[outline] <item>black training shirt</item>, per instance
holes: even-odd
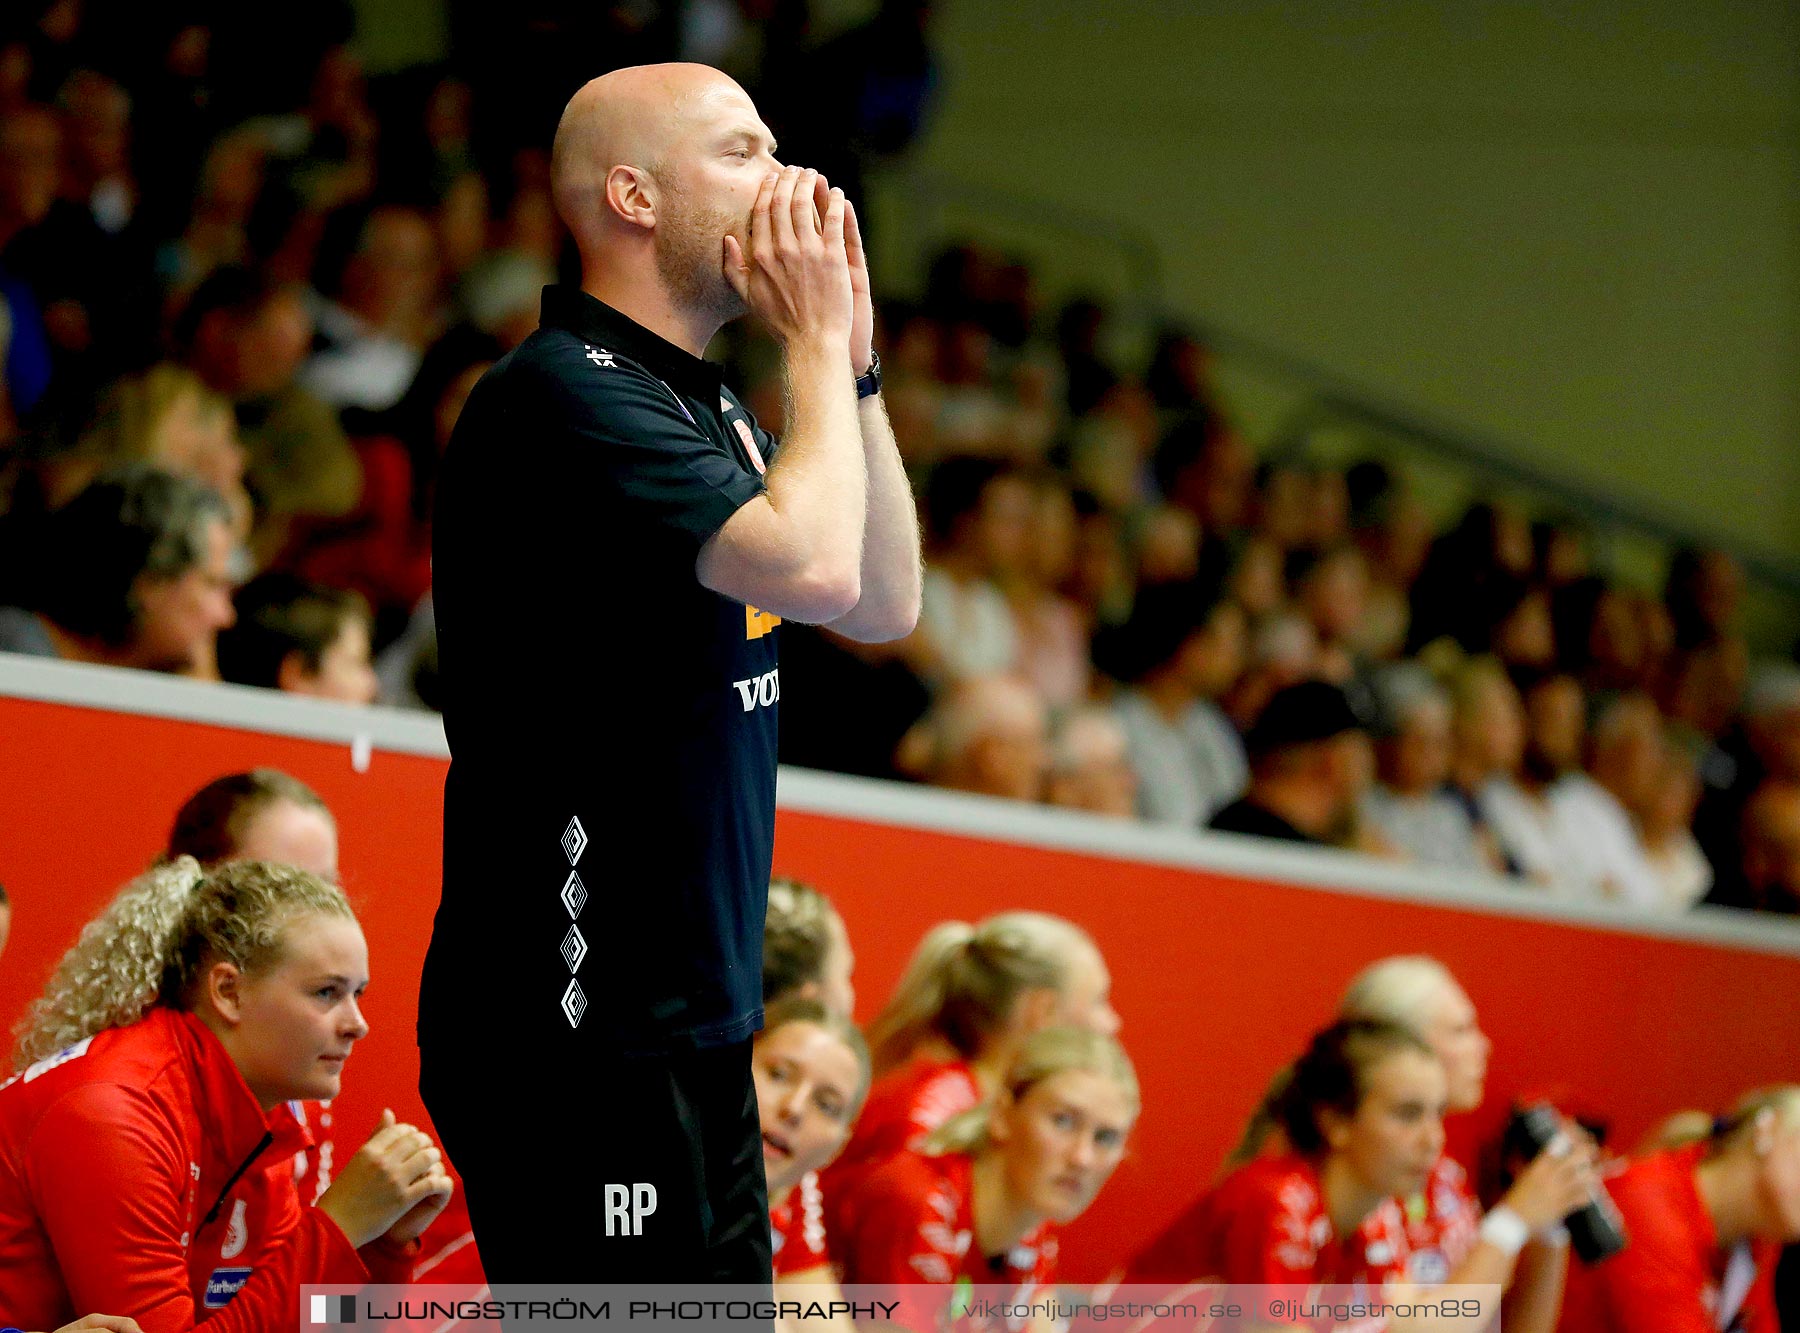
[[[779,620],[705,589],[694,573],[699,548],[740,506],[764,490],[761,475],[776,447],[710,366],[575,288],[546,288],[540,328],[484,375],[471,393],[444,456],[434,527],[434,590],[445,720],[452,758],[445,798],[444,886],[420,999],[421,1039],[454,1042],[475,1023],[507,1043],[654,1053],[746,1039],[760,1024],[762,934],[772,847],[776,772]]]

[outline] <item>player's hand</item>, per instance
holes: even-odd
[[[442,1165],[442,1155],[423,1132],[411,1125],[397,1122],[392,1110],[385,1110],[379,1127],[352,1157],[318,1201],[318,1208],[332,1218],[356,1248],[412,1222],[422,1206],[436,1202],[418,1223],[417,1236],[449,1200],[450,1183]]]
[[[1535,1234],[1559,1222],[1586,1203],[1600,1186],[1595,1167],[1596,1153],[1592,1140],[1573,1136],[1566,1129],[1520,1173],[1501,1203],[1515,1211]]]
[[[90,1333],[97,1330],[106,1333],[143,1333],[135,1318],[101,1314],[91,1314],[57,1329],[55,1333]]]
[[[849,344],[852,374],[859,377],[868,370],[873,358],[873,333],[874,319],[872,289],[865,250],[855,209],[845,198],[845,239],[853,299],[853,310]]]
[[[822,215],[814,203],[824,183],[815,171],[790,166],[764,181],[753,209],[746,247],[730,234],[724,238],[724,274],[736,292],[785,347],[810,339],[839,348],[848,347],[853,320],[854,298],[845,241],[846,201],[840,189],[826,189]]]

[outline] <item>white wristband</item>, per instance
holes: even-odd
[[[1488,1212],[1481,1221],[1478,1233],[1482,1241],[1494,1247],[1510,1258],[1516,1257],[1530,1236],[1530,1227],[1515,1211],[1505,1206],[1499,1206]]]

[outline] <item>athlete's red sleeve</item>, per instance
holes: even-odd
[[[1625,1249],[1587,1271],[1586,1277],[1611,1329],[1624,1332],[1653,1328],[1659,1333],[1718,1333],[1716,1321],[1701,1299],[1706,1278],[1696,1257],[1657,1243],[1662,1238],[1638,1226]]]
[[[932,1191],[942,1183],[934,1172],[914,1170],[911,1158],[894,1159],[866,1179],[855,1201],[854,1243],[844,1256],[844,1283],[883,1287],[878,1299],[899,1301],[899,1307],[888,1322],[922,1333],[938,1327],[937,1315],[948,1298],[971,1237],[956,1231],[933,1204]]]
[[[1316,1255],[1309,1234],[1313,1219],[1283,1200],[1279,1191],[1267,1188],[1262,1180],[1226,1180],[1207,1211],[1205,1249],[1217,1260],[1218,1278],[1229,1283],[1284,1285],[1313,1282],[1316,1270]]]
[[[29,1146],[30,1189],[75,1311],[130,1315],[146,1333],[186,1333],[198,1325],[183,1235],[190,1226],[188,1157],[145,1092],[117,1084],[90,1084],[71,1091],[44,1114]],[[302,1282],[366,1282],[368,1271],[335,1223],[316,1209],[299,1209],[289,1174],[286,1178],[289,1206],[256,1255],[253,1274],[230,1302],[205,1320],[206,1333],[250,1333],[294,1324]]]

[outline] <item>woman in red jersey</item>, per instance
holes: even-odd
[[[758,1100],[771,1219],[774,1275],[777,1283],[816,1284],[835,1281],[827,1255],[823,1207],[816,1172],[832,1160],[847,1141],[869,1084],[868,1056],[861,1033],[847,1020],[816,1000],[794,997],[770,1004],[754,1045],[752,1067]]]
[[[822,1179],[829,1223],[836,1229],[840,1211],[870,1171],[994,1093],[1024,1039],[1051,1025],[1066,1025],[1112,1035],[1121,1025],[1109,1002],[1110,977],[1098,949],[1084,931],[1066,920],[1042,913],[1017,911],[995,915],[975,927],[958,921],[939,924],[921,942],[887,1006],[868,1028],[876,1081],[851,1143]]]
[[[333,1098],[352,1047],[368,1031],[357,1002],[367,981],[367,946],[342,891],[300,870],[259,862],[233,862],[205,872],[185,856],[130,885],[66,956],[21,1040],[17,1075],[0,1089],[0,1309],[20,1325],[50,1327],[85,1309],[133,1316],[147,1333],[179,1333],[205,1322],[210,1331],[262,1330],[291,1324],[304,1283],[407,1281],[416,1239],[441,1210],[452,1188],[437,1151],[423,1134],[389,1115],[311,1209],[299,1206],[290,1160],[306,1139],[286,1102]]]
[[[1304,1289],[1318,1285],[1345,1286],[1369,1296],[1402,1294],[1415,1285],[1408,1276],[1411,1253],[1405,1215],[1397,1201],[1422,1191],[1443,1151],[1442,1117],[1449,1098],[1445,1068],[1427,1041],[1394,1024],[1342,1021],[1316,1035],[1275,1104],[1287,1151],[1251,1161],[1229,1174],[1204,1202],[1139,1259],[1134,1277],[1187,1282],[1199,1278]],[[1499,1285],[1527,1235],[1553,1225],[1584,1198],[1593,1178],[1586,1150],[1569,1143],[1541,1169],[1554,1178],[1558,1188],[1537,1190],[1519,1200],[1521,1211],[1501,1210],[1480,1226],[1478,1241],[1453,1276],[1458,1283]],[[1347,1329],[1408,1333],[1484,1326],[1478,1321],[1413,1315],[1343,1325]],[[1259,1328],[1334,1328],[1333,1320],[1288,1315]]]
[[[1425,956],[1397,956],[1374,962],[1351,981],[1339,1010],[1340,1018],[1397,1024],[1423,1038],[1440,1059],[1447,1077],[1447,1114],[1466,1114],[1478,1108],[1483,1100],[1491,1042],[1480,1028],[1472,1001],[1443,963]],[[1439,1157],[1422,1189],[1398,1200],[1404,1216],[1409,1252],[1406,1280],[1422,1286],[1469,1281],[1460,1270],[1483,1242],[1480,1233],[1483,1211],[1462,1165],[1446,1153]],[[1502,1254],[1503,1325],[1509,1333],[1550,1333],[1556,1327],[1568,1263],[1567,1233],[1560,1226],[1534,1231],[1515,1257]],[[1520,1217],[1543,1215],[1545,1194],[1562,1199],[1567,1176],[1580,1160],[1578,1153],[1559,1166],[1557,1157],[1545,1157],[1536,1170],[1526,1169],[1498,1205]]]
[[[1077,1028],[1050,1028],[1026,1040],[994,1099],[949,1121],[926,1139],[921,1152],[901,1152],[872,1172],[849,1203],[844,1234],[833,1239],[846,1283],[891,1286],[902,1307],[892,1321],[915,1331],[935,1328],[950,1287],[995,1286],[1008,1303],[1026,1304],[1052,1295],[1058,1255],[1057,1229],[1083,1213],[1119,1163],[1139,1110],[1139,1087],[1129,1059],[1113,1038]],[[983,1328],[985,1321],[970,1314],[965,1326]]]
[[[1701,1141],[1638,1158],[1606,1184],[1626,1224],[1628,1247],[1605,1262],[1573,1273],[1562,1328],[1572,1333],[1778,1333],[1780,1326],[1774,1296],[1774,1273],[1783,1245],[1800,1241],[1800,1086],[1785,1086],[1750,1094]]]

